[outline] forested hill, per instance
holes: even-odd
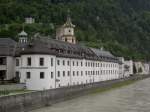
[[[76,27],[76,36],[79,41],[89,46],[95,47],[99,48],[103,46],[106,49],[119,56],[124,56],[128,58],[139,59],[150,59],[150,0],[0,0],[0,37],[11,37],[17,39],[16,34],[21,31],[22,23],[24,22],[24,18],[31,16],[35,18],[36,22],[35,24],[25,25],[25,30],[31,35],[37,32],[39,32],[45,35],[51,35],[53,38],[55,34],[55,29],[60,25],[64,23],[67,14],[67,10],[70,9],[72,20]]]

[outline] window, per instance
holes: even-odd
[[[85,66],[87,66],[87,62],[85,62]]]
[[[6,57],[0,57],[0,65],[6,65]]]
[[[72,44],[74,41],[74,39],[72,39]]]
[[[16,78],[20,78],[19,73],[20,72],[16,71]]]
[[[40,66],[44,66],[44,58],[40,58]]]
[[[58,77],[60,77],[60,71],[58,71],[57,74]]]
[[[29,79],[31,78],[31,76],[30,72],[27,72],[26,74],[26,78]]]
[[[77,62],[77,67],[78,65],[78,60]]]
[[[16,66],[19,66],[19,59],[16,59]]]
[[[68,71],[68,76],[70,76],[70,71]]]
[[[44,72],[40,72],[40,79],[44,79]]]
[[[73,67],[74,65],[74,60],[73,62]]]
[[[88,67],[90,67],[90,62],[88,62]]]
[[[53,58],[51,58],[51,66],[53,66]]]
[[[67,61],[68,66],[71,64],[69,63],[71,62]]]
[[[65,38],[65,42],[67,42],[67,38]]]
[[[73,71],[73,76],[75,76],[75,71]]]
[[[28,57],[27,60],[27,65],[30,66],[31,66],[31,57]]]
[[[63,71],[63,77],[65,77],[65,71]]]
[[[83,71],[81,71],[81,76],[83,76]]]
[[[0,70],[0,79],[5,79],[6,77],[6,70]]]
[[[63,59],[63,65],[65,65],[65,61]]]
[[[51,78],[55,77],[53,76],[53,72],[51,72]]]
[[[57,65],[60,65],[60,61],[58,59],[57,61]]]
[[[83,63],[81,61],[81,66],[83,66]]]

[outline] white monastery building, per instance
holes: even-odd
[[[76,42],[76,38],[74,32],[75,25],[72,24],[70,16],[68,17],[66,23],[57,29],[56,35],[56,39],[51,39],[47,37],[41,36],[37,36],[29,41],[27,33],[23,31],[19,34],[19,41],[18,43],[11,39],[7,38],[0,38],[0,77],[4,77],[5,80],[9,80],[15,77],[20,77],[20,83],[25,83],[27,89],[32,90],[39,90],[59,88],[69,86],[80,85],[85,84],[89,84],[102,81],[112,80],[116,79],[123,78],[123,71],[122,73],[123,68],[121,69],[123,63],[116,57],[110,53],[110,52],[98,49],[85,47],[80,45]],[[129,65],[131,64],[129,61]]]
[[[135,67],[137,75],[138,74],[142,74],[140,75],[145,74],[149,74],[150,70],[150,68],[148,67],[150,67],[148,63],[140,62],[134,62]]]

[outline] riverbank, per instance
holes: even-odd
[[[114,84],[109,86],[110,87],[102,88],[98,88],[94,90],[91,91],[92,94],[97,93],[99,93],[111,90],[116,89],[122,87],[127,86],[134,83],[138,81],[139,80],[125,80],[125,81],[117,83]]]
[[[114,80],[103,82],[96,83],[92,84],[75,86],[71,87],[66,87],[57,89],[41,91],[34,92],[22,94],[16,95],[12,95],[8,96],[0,97],[0,112],[22,112],[26,111],[26,112],[39,108],[46,106],[49,106],[58,102],[61,102],[65,100],[71,99],[75,97],[81,96],[86,94],[100,92],[119,87],[129,84],[130,84],[138,80],[145,79],[143,78],[148,78],[149,76],[144,75],[142,76],[136,76],[128,78],[122,79]]]

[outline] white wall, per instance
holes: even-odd
[[[26,83],[27,89],[34,90],[39,90],[55,88],[55,56],[45,55],[22,55],[21,58],[21,69],[20,67],[21,71],[20,70],[21,74],[21,81],[22,83]],[[39,61],[40,58],[44,58],[44,66],[40,66]],[[27,66],[27,58],[30,57],[31,57],[31,66]],[[26,73],[29,72],[31,73],[31,78],[29,79],[26,78]],[[40,79],[40,72],[44,72],[44,79]],[[53,66],[51,66],[51,58],[53,58]],[[53,72],[53,78],[51,78],[51,72]]]
[[[133,61],[131,60],[127,61],[124,61],[124,66],[129,66],[129,71],[125,71],[125,77],[128,77],[133,74]]]
[[[15,65],[14,67],[15,59],[15,58],[11,56],[7,56],[7,80],[9,80],[15,77],[14,70],[15,72]]]
[[[144,74],[149,74],[150,72],[149,67],[150,69],[149,64],[145,63],[144,63]]]
[[[16,67],[16,70],[19,70],[21,74],[21,81],[22,83],[26,83],[27,89],[32,90],[39,90],[57,88],[63,87],[65,86],[78,85],[90,83],[103,81],[117,79],[119,78],[119,64],[117,63],[110,62],[92,61],[94,60],[77,59],[67,58],[57,57],[50,55],[22,55],[20,59],[20,67]],[[39,60],[40,58],[44,58],[44,66],[40,66],[39,64]],[[31,57],[32,63],[31,61],[31,66],[27,66],[27,58],[30,57]],[[40,79],[40,72],[44,72],[46,74],[45,75],[44,79]],[[30,71],[31,75],[30,79],[27,79],[26,74],[28,71],[29,73]],[[53,66],[51,66],[51,58],[53,58]],[[51,72],[53,72],[53,78],[51,78]],[[60,76],[58,76],[58,71],[60,74]],[[58,63],[59,60],[59,65]],[[68,73],[69,71],[69,75]]]

